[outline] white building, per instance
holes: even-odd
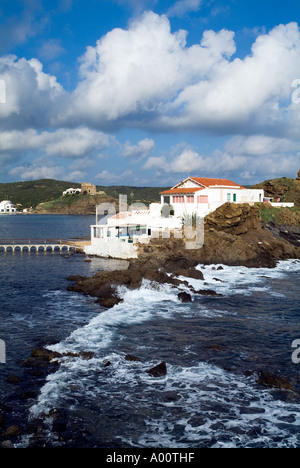
[[[174,215],[177,216],[191,215],[196,214],[203,217],[214,211],[223,204],[227,202],[236,203],[248,203],[252,205],[256,202],[263,202],[264,198],[264,191],[255,189],[247,189],[227,179],[217,179],[189,177],[169,190],[161,192],[161,205],[170,204],[174,210]]]
[[[5,200],[0,202],[0,213],[15,213],[16,211],[16,207],[12,202],[8,200]]]
[[[161,216],[161,205],[157,203],[152,203],[149,210],[136,210],[121,212],[108,218],[106,224],[99,224],[91,226],[91,245],[84,248],[84,252],[89,255],[95,255],[108,258],[131,259],[138,258],[138,249],[141,244],[148,244],[151,238],[157,238],[161,237],[170,238],[170,230],[181,232],[182,221],[175,217],[171,217],[165,218]]]
[[[63,192],[63,196],[75,194],[77,194],[81,193],[81,189],[77,188],[76,189],[72,188],[71,188],[67,189],[67,190]]]
[[[91,245],[84,247],[84,252],[89,255],[123,259],[130,259],[137,258],[140,244],[147,244],[151,238],[161,237],[170,238],[171,230],[176,238],[182,238],[183,231],[187,236],[186,224],[183,226],[183,218],[187,215],[191,216],[195,214],[202,219],[208,214],[226,202],[254,204],[256,202],[263,202],[264,196],[264,190],[249,190],[227,179],[213,179],[189,177],[169,190],[161,192],[161,203],[152,203],[148,209],[135,209],[128,211],[120,209],[120,213],[109,216],[99,224],[91,226]],[[197,241],[202,242],[201,234]],[[200,234],[196,228],[195,233]],[[116,208],[112,207],[112,213]]]

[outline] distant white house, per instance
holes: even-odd
[[[203,217],[214,211],[226,202],[237,203],[247,203],[252,205],[256,202],[264,202],[264,190],[260,189],[248,189],[238,184],[227,179],[215,179],[207,178],[190,177],[179,183],[169,190],[164,191],[160,193],[161,197],[161,205],[167,204],[171,205],[174,211],[174,217],[196,214]]]
[[[77,188],[76,189],[72,188],[71,188],[67,189],[67,190],[63,192],[63,196],[75,194],[77,194],[81,193],[81,189]]]
[[[8,200],[5,200],[0,202],[0,213],[15,213],[16,211],[16,207],[12,202]]]

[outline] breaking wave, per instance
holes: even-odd
[[[119,444],[132,447],[300,447],[300,410],[291,393],[286,402],[274,395],[274,391],[258,387],[254,376],[248,377],[199,359],[198,349],[191,340],[197,340],[197,336],[193,336],[193,325],[198,318],[203,319],[206,327],[214,320],[226,320],[238,313],[226,307],[226,297],[264,295],[271,297],[284,298],[284,288],[274,288],[274,284],[300,269],[300,261],[279,262],[276,269],[248,269],[243,267],[211,266],[197,266],[204,272],[205,282],[188,278],[189,283],[196,289],[212,289],[223,296],[210,298],[194,295],[194,303],[182,304],[177,297],[179,290],[169,285],[154,285],[145,280],[139,290],[130,291],[123,287],[119,292],[125,301],[108,310],[103,310],[87,324],[73,332],[68,338],[48,348],[61,353],[87,351],[93,351],[93,358],[87,361],[73,357],[60,358],[60,366],[56,373],[49,375],[35,405],[30,408],[31,417],[36,418],[54,408],[61,408],[67,412],[71,421],[86,433],[91,445],[100,446]],[[164,377],[155,380],[145,372],[159,360],[166,359],[168,374]],[[142,355],[141,360],[134,362],[125,361],[126,353],[137,351]],[[189,354],[190,364],[184,357],[185,350]],[[166,333],[169,325],[172,333]],[[187,333],[189,338],[182,338]]]

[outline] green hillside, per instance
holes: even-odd
[[[20,204],[24,208],[32,207],[34,208],[40,203],[59,198],[62,194],[62,192],[71,187],[80,188],[80,184],[71,182],[48,179],[41,179],[43,180],[30,181],[26,182],[4,183],[0,183],[0,200],[9,199],[15,204]]]
[[[76,188],[80,188],[81,184],[73,182],[53,180],[54,179],[43,179],[41,180],[11,183],[0,183],[0,201],[6,199],[10,200],[17,205],[21,205],[20,208],[26,208],[33,207],[34,209],[40,204],[60,199],[62,195],[63,191],[71,187]],[[119,194],[126,195],[128,204],[140,202],[146,205],[153,202],[158,202],[160,199],[159,192],[166,189],[166,187],[141,187],[119,186],[112,186],[108,187],[102,186],[97,186],[97,191],[106,193],[108,197],[118,200]],[[73,201],[77,201],[74,197],[64,201],[67,206]]]
[[[156,202],[160,202],[160,197],[159,193],[163,191],[168,189],[170,187],[143,187],[121,186],[113,186],[107,187],[101,186],[97,186],[97,191],[103,191],[111,197],[118,199],[120,194],[123,195],[127,195],[127,201],[129,205],[140,202],[146,205],[150,203]]]
[[[300,170],[296,179],[288,178],[285,177],[271,180],[268,180],[254,186],[253,188],[259,188],[264,189],[266,197],[276,198],[280,198],[282,202],[294,202],[296,206],[300,206]]]

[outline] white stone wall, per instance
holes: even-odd
[[[99,256],[105,258],[110,258],[123,259],[125,260],[130,259],[134,259],[138,258],[137,250],[138,251],[136,243],[129,243],[128,241],[124,241],[120,239],[114,239],[110,238],[106,239],[100,238],[93,238],[92,245],[83,247],[85,254]]]

